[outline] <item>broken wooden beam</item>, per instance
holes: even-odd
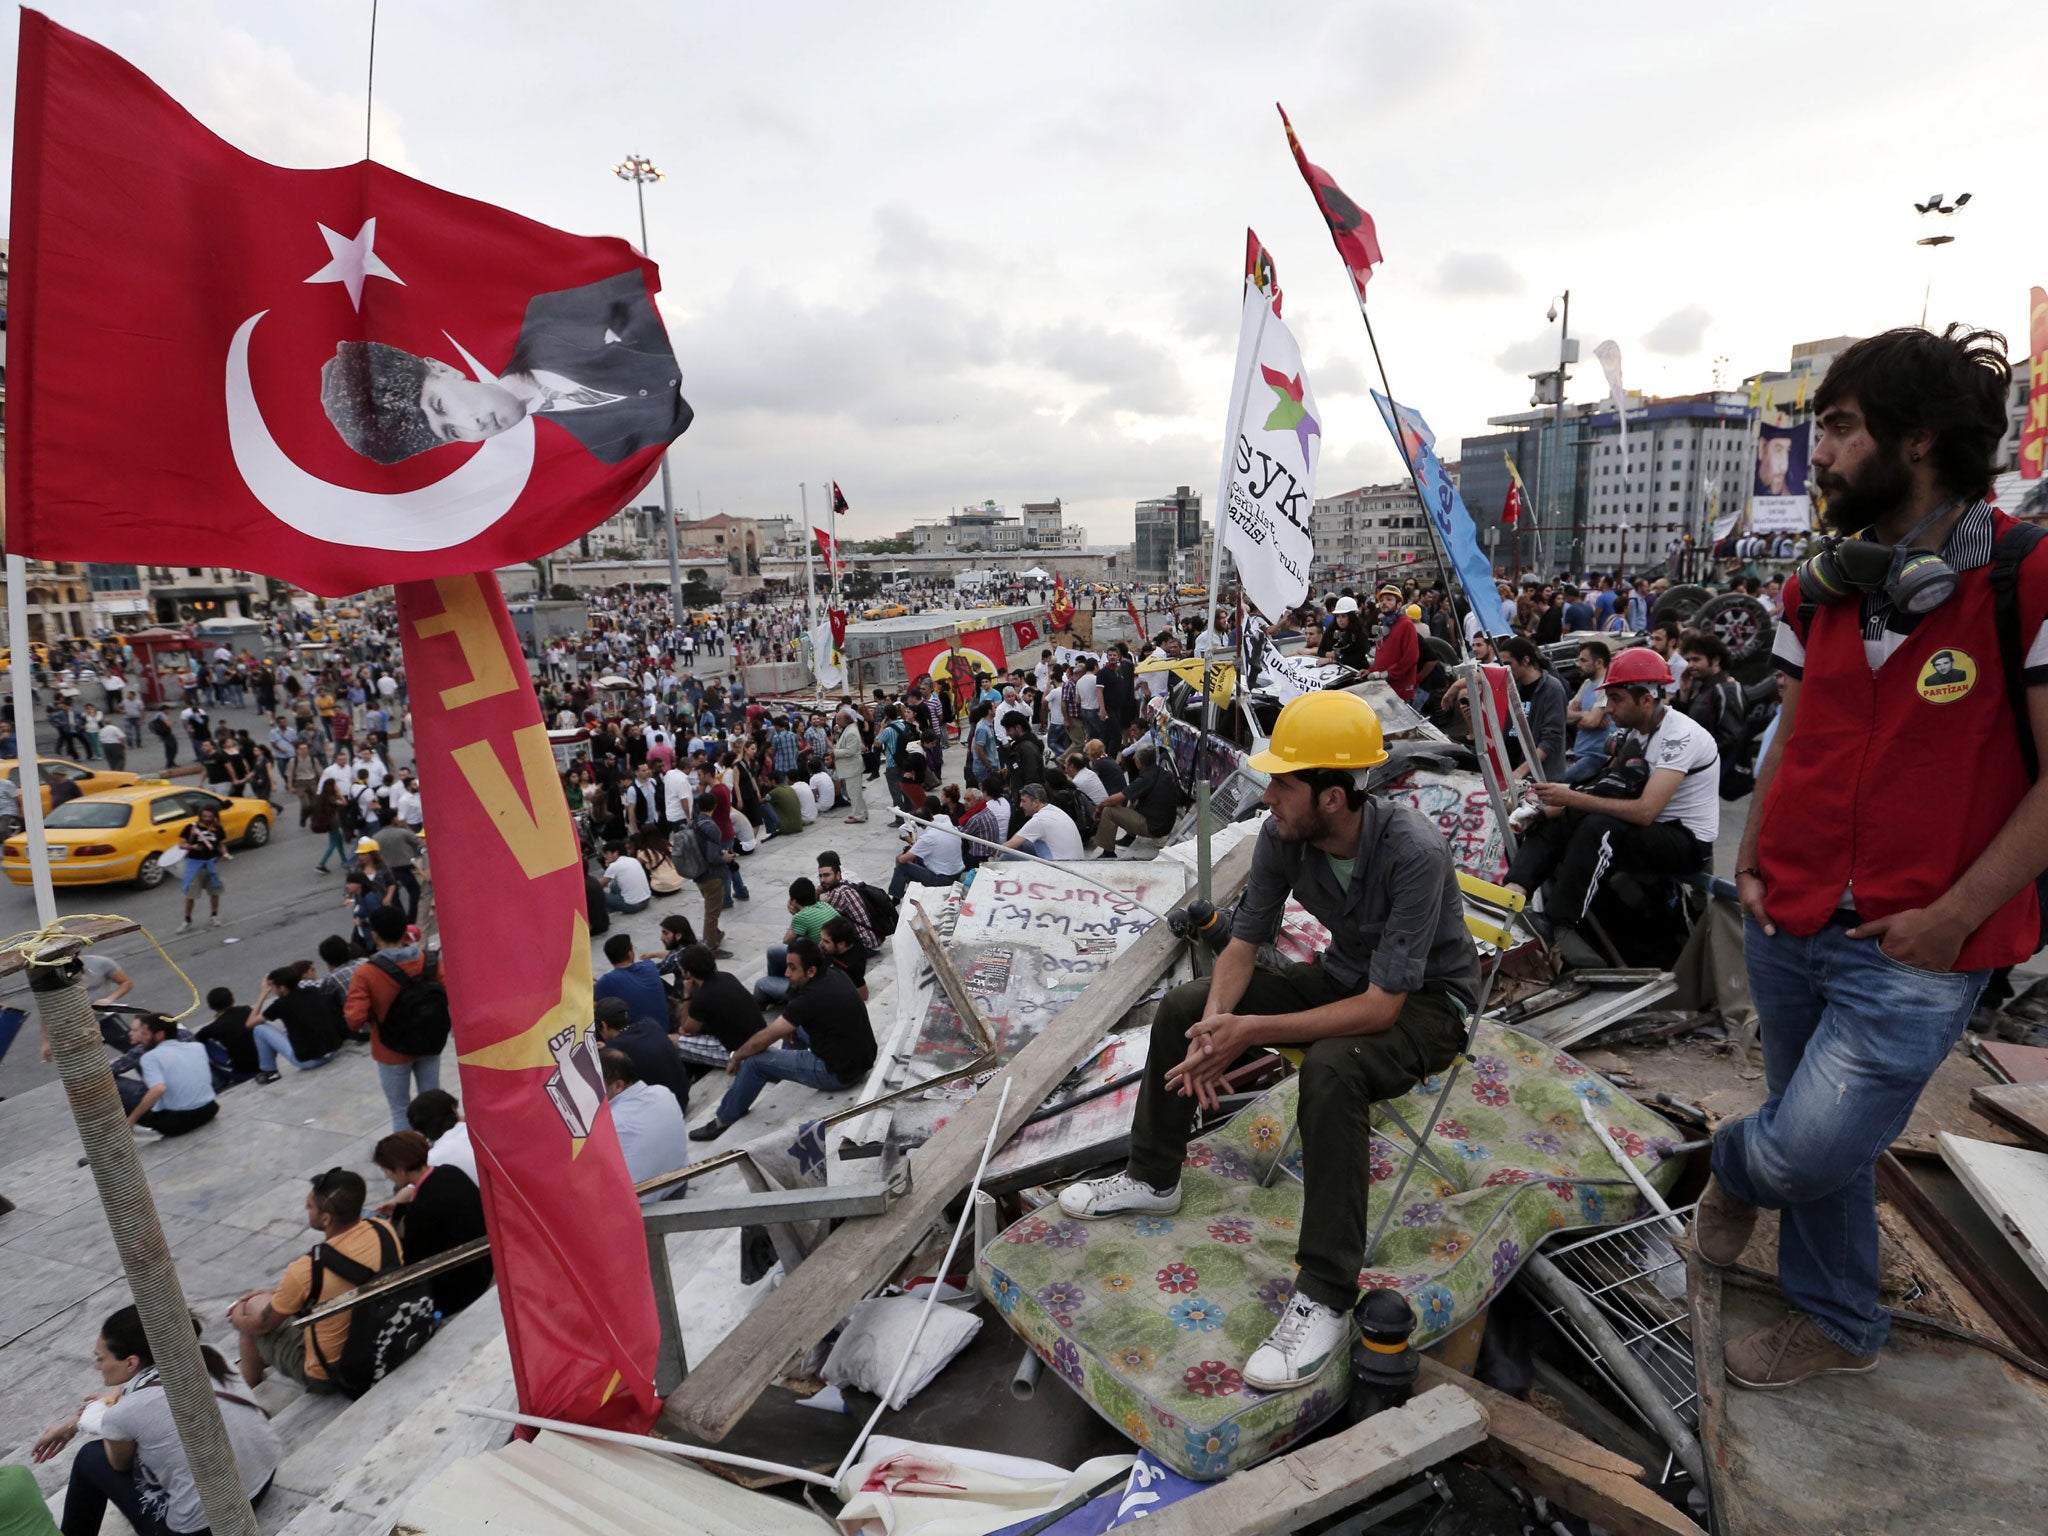
[[[1420,1387],[1456,1386],[1474,1398],[1487,1413],[1488,1440],[1475,1451],[1474,1459],[1495,1463],[1520,1482],[1552,1502],[1620,1536],[1706,1536],[1698,1525],[1640,1481],[1643,1468],[1545,1415],[1535,1407],[1423,1356],[1418,1381]]]
[[[1182,945],[1164,922],[1155,922],[1083,996],[1057,1014],[996,1076],[911,1155],[911,1190],[885,1214],[846,1221],[780,1287],[749,1313],[668,1398],[659,1423],[685,1437],[714,1441],[724,1438],[787,1364],[833,1328],[894,1266],[970,1180],[1005,1081],[1013,1084],[997,1145],[1001,1145],[1168,970]],[[1219,904],[1232,898],[1248,874],[1254,841],[1245,840],[1219,863],[1213,880]]]
[[[1146,1536],[1256,1536],[1293,1531],[1351,1507],[1418,1472],[1478,1445],[1488,1435],[1488,1413],[1471,1394],[1454,1385],[1440,1385],[1346,1430],[1236,1474],[1146,1517],[1142,1525]]]
[[[2048,1083],[2028,1082],[1976,1087],[1971,1094],[1972,1104],[1985,1115],[2018,1135],[2035,1150],[2048,1150]]]

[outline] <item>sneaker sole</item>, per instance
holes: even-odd
[[[1834,1374],[1866,1374],[1876,1369],[1880,1361],[1874,1357],[1865,1364],[1822,1368],[1783,1381],[1753,1382],[1745,1379],[1724,1363],[1724,1373],[1730,1381],[1748,1390],[1767,1391],[1785,1390],[1802,1384],[1817,1377]]]
[[[1314,1380],[1328,1367],[1337,1352],[1333,1352],[1332,1356],[1326,1357],[1311,1369],[1288,1379],[1272,1380],[1255,1378],[1248,1370],[1243,1377],[1245,1385],[1256,1390],[1269,1393],[1290,1390],[1305,1385]]]
[[[1096,1221],[1131,1215],[1148,1216],[1170,1216],[1178,1214],[1183,1201],[1176,1199],[1171,1206],[1124,1206],[1112,1209],[1099,1209],[1085,1214],[1077,1213],[1060,1204],[1061,1214],[1071,1219],[1087,1221]]]

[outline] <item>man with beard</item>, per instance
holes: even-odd
[[[1272,814],[1258,836],[1249,880],[1212,975],[1171,990],[1158,1009],[1125,1171],[1065,1189],[1060,1208],[1077,1220],[1174,1213],[1182,1203],[1179,1177],[1197,1107],[1216,1109],[1223,1077],[1248,1050],[1281,1044],[1305,1045],[1298,1110],[1305,1183],[1297,1288],[1278,1325],[1243,1367],[1248,1385],[1273,1392],[1310,1380],[1347,1343],[1367,1236],[1367,1156],[1372,1102],[1397,1097],[1455,1060],[1481,979],[1448,845],[1433,823],[1412,808],[1365,794],[1366,771],[1386,759],[1379,720],[1362,698],[1328,690],[1298,697],[1281,711],[1268,749],[1249,761],[1272,778],[1263,799]],[[1268,970],[1255,962],[1260,947],[1275,940],[1290,895],[1327,926],[1332,940],[1318,961]]]
[[[1992,970],[2031,958],[2041,941],[2035,879],[2048,864],[2048,791],[2033,776],[2048,734],[2048,555],[2026,553],[2039,536],[1986,503],[2011,378],[2001,337],[1952,327],[1941,335],[1910,327],[1856,343],[1837,357],[1814,398],[1819,434],[1811,460],[1833,530],[1852,537],[1814,553],[1787,584],[1773,651],[1784,699],[1778,729],[1758,772],[1735,872],[1746,919],[1745,960],[1760,1023],[1768,1097],[1759,1112],[1719,1128],[1694,1235],[1703,1259],[1726,1266],[1742,1255],[1760,1207],[1779,1211],[1779,1281],[1790,1308],[1777,1324],[1726,1345],[1727,1375],[1740,1386],[1781,1389],[1820,1374],[1872,1370],[1889,1331],[1881,1298],[1873,1168],[1968,1022]],[[1967,764],[1965,785],[1932,780],[1942,764]]]

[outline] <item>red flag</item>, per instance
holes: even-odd
[[[1016,648],[1021,651],[1039,642],[1040,634],[1036,624],[1030,621],[1018,621],[1013,624]]]
[[[2038,286],[2030,290],[2030,366],[2028,402],[2018,447],[2018,462],[2022,479],[2040,479],[2043,473],[2044,451],[2048,451],[2048,293]]]
[[[1066,629],[1071,625],[1075,611],[1075,607],[1067,591],[1063,575],[1056,576],[1054,594],[1050,607],[1049,620],[1055,632]]]
[[[847,613],[843,608],[828,608],[827,615],[835,648],[843,648],[848,620]]]
[[[1135,632],[1135,638],[1140,641],[1146,638],[1146,631],[1144,622],[1136,605],[1134,597],[1126,597],[1126,608]]]
[[[1500,519],[1501,526],[1515,527],[1522,509],[1521,487],[1518,481],[1511,483],[1505,499]]]
[[[1278,317],[1281,313],[1282,295],[1274,262],[1254,232],[1248,226],[1246,249],[1246,278],[1262,291],[1270,293],[1274,315]]]
[[[965,659],[961,665],[971,667],[976,675],[986,677],[999,675],[1008,663],[999,630],[989,628],[906,648],[903,654],[906,677],[913,678],[928,673],[935,677],[946,675],[942,669],[956,646]]]
[[[312,172],[274,168],[226,145],[120,57],[26,10],[22,14],[14,158],[8,525],[14,551],[45,558],[226,565],[278,575],[323,595],[519,562],[563,545],[631,500],[692,417],[654,300],[658,273],[623,241],[572,236],[369,163]]]
[[[849,505],[835,480],[831,485],[831,503],[833,514],[842,515],[849,511]]]
[[[1277,104],[1294,158],[1314,196],[1330,230],[1335,245],[1350,274],[1359,299],[1363,302],[1372,267],[1383,260],[1372,218],[1338,187],[1329,173],[1309,162],[1286,114]]]
[[[592,971],[581,856],[520,647],[496,580],[488,573],[397,585],[398,615],[414,710],[414,737],[424,790],[434,805],[435,898],[465,1116],[477,1155],[485,1213],[520,1405],[530,1413],[639,1433],[655,1416],[654,1376],[659,1333],[639,1209],[606,1100],[592,1025]]]

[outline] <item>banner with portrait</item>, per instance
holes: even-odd
[[[1759,428],[1752,484],[1750,530],[1756,533],[1805,532],[1812,524],[1808,485],[1811,431],[1808,423],[1801,421],[1788,426],[1763,425]]]

